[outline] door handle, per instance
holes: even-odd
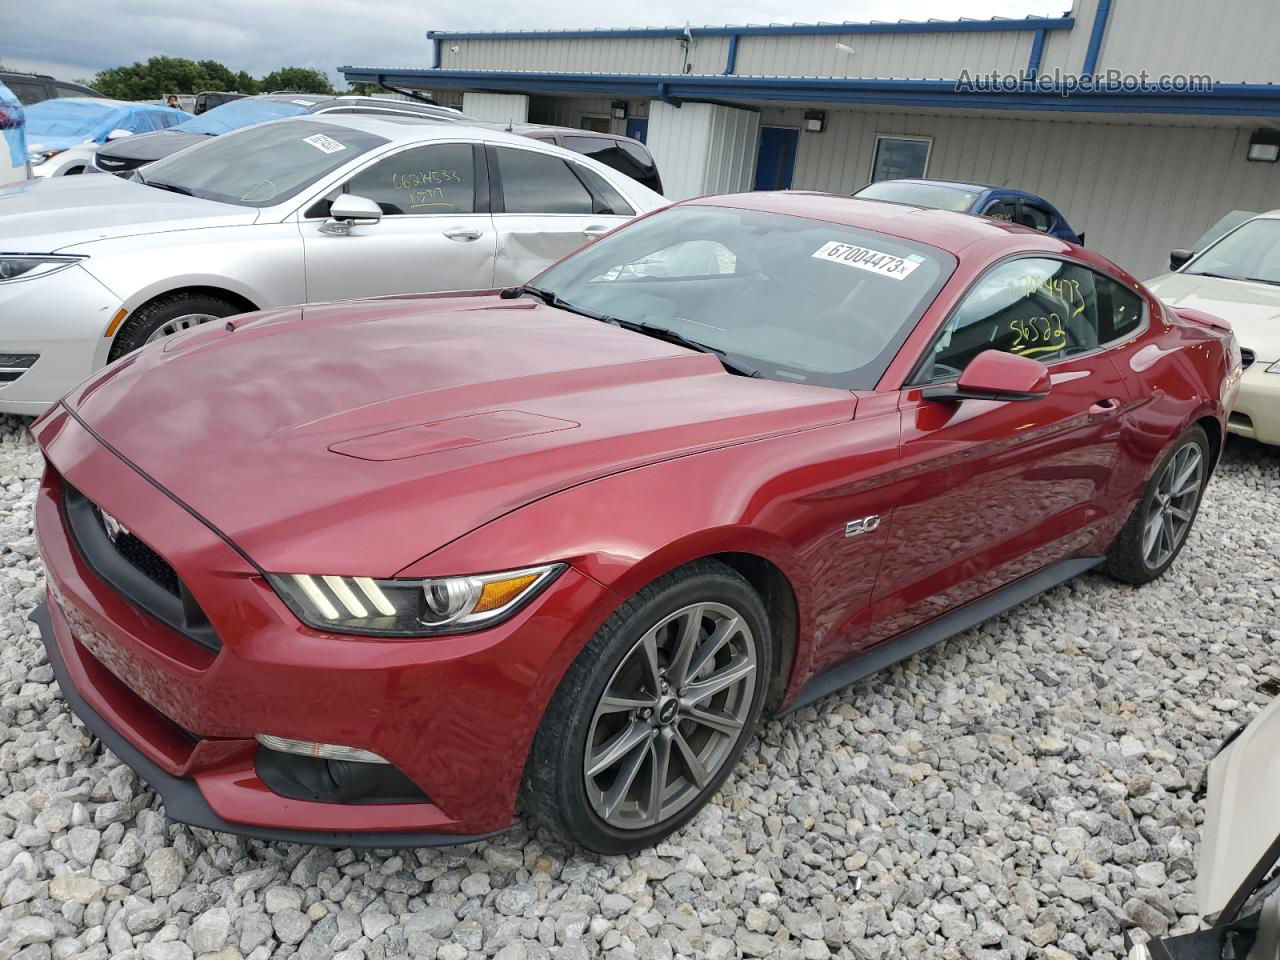
[[[1095,418],[1112,415],[1120,410],[1120,400],[1113,398],[1105,398],[1093,404],[1089,409],[1089,415]]]
[[[444,236],[452,240],[460,242],[469,242],[479,239],[482,235],[482,231],[476,228],[468,227],[455,227],[445,231]]]
[[[612,227],[600,225],[592,225],[585,227],[582,231],[582,235],[592,238],[601,236],[609,231]]]

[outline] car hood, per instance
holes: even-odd
[[[1229,321],[1241,346],[1254,351],[1258,361],[1270,363],[1280,359],[1280,286],[1255,282],[1232,280],[1190,274],[1170,273],[1148,282],[1147,287],[1170,306],[1200,310],[1223,318]]]
[[[111,176],[87,175],[29,180],[0,189],[0,234],[6,251],[50,253],[78,244],[134,235],[200,227],[253,223],[257,215],[257,210],[182,195]]]
[[[505,301],[489,294],[363,301],[288,308],[180,335],[126,357],[77,389],[64,401],[104,442],[226,535],[262,568],[271,572],[390,576],[475,527],[551,493],[609,474],[717,447],[849,420],[856,404],[849,391],[730,376],[716,358],[525,300]]]
[[[209,140],[209,136],[187,133],[173,128],[165,130],[148,132],[109,142],[97,151],[101,156],[147,162],[151,162],[164,158],[189,146]]]

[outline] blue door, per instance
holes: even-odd
[[[777,190],[790,188],[794,171],[799,130],[790,128],[761,127],[760,132],[760,141],[755,182],[755,190]]]
[[[648,118],[643,118],[632,117],[627,119],[626,126],[626,136],[639,141],[643,143],[647,141]]]

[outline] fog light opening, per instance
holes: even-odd
[[[316,758],[378,764],[385,764],[389,762],[373,752],[353,747],[300,740],[259,733],[255,737],[262,746],[275,751]]]

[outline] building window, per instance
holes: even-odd
[[[933,138],[922,137],[882,136],[877,134],[870,182],[874,183],[883,180],[912,177],[916,178],[925,176]]]
[[[580,117],[580,128],[594,132],[601,133],[607,133],[611,132],[611,121],[609,117],[605,116],[598,116],[584,115]]]

